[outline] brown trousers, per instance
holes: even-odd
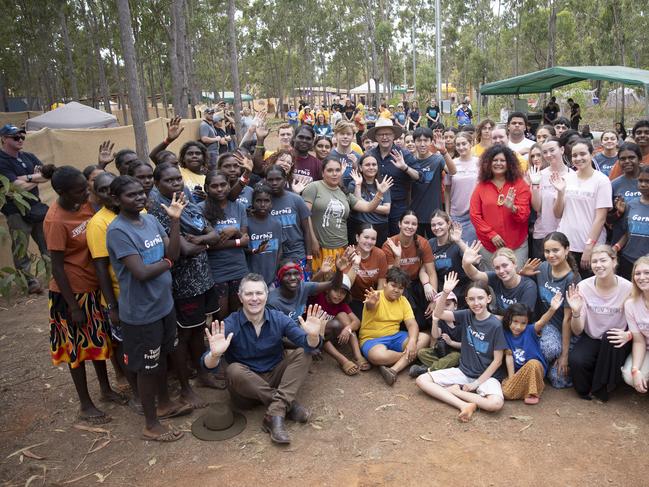
[[[533,359],[528,361],[517,371],[513,377],[505,379],[502,383],[502,388],[505,399],[510,400],[524,399],[526,397],[531,395],[540,396],[544,389],[544,370],[542,364],[537,360]]]
[[[249,408],[259,403],[264,404],[267,408],[267,414],[271,416],[285,416],[307,375],[312,358],[311,355],[306,355],[301,347],[293,350],[285,350],[284,359],[271,371],[260,373],[254,372],[244,365],[236,362],[228,365],[226,372],[227,386],[232,400],[237,407]]]

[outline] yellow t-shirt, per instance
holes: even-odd
[[[192,191],[196,186],[204,187],[205,179],[205,175],[201,174],[197,174],[188,169],[183,167],[179,167],[183,180],[184,184]]]
[[[87,245],[93,259],[102,258],[108,258],[109,254],[106,241],[107,229],[109,225],[118,215],[104,206],[91,218],[87,225],[86,231]],[[119,297],[119,286],[118,281],[110,263],[108,269],[112,284],[115,297]],[[102,305],[106,306],[104,295],[101,296]]]
[[[351,149],[356,152],[363,155],[364,151],[361,146],[354,142],[353,141],[350,145]]]
[[[393,116],[392,112],[391,112],[387,109],[379,113],[379,118],[386,119],[391,119]]]
[[[526,172],[528,168],[528,161],[522,156],[518,152],[514,151],[514,155],[515,154],[519,163],[520,168],[522,172]],[[471,152],[473,156],[479,157],[487,150],[482,145],[478,144],[472,147]]]
[[[396,334],[399,330],[400,322],[410,319],[414,319],[414,315],[411,306],[406,298],[402,295],[397,301],[390,301],[385,298],[384,291],[379,291],[379,302],[374,310],[370,310],[364,307],[362,321],[359,333],[361,345],[369,339],[379,338]]]

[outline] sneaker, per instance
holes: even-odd
[[[427,372],[428,368],[427,367],[423,365],[419,365],[415,364],[410,367],[409,371],[409,375],[411,378],[415,378]]]

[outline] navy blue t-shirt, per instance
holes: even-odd
[[[519,285],[511,289],[506,288],[501,280],[497,276],[495,272],[491,271],[486,273],[488,277],[488,283],[495,292],[494,313],[502,315],[509,306],[516,303],[521,303],[526,305],[529,310],[534,310],[537,298],[537,287],[534,281],[526,276],[522,276]]]
[[[538,360],[543,365],[544,373],[547,371],[547,363],[541,351],[539,338],[535,330],[535,324],[528,324],[525,329],[520,335],[516,337],[509,331],[505,331],[505,338],[509,348],[512,352],[514,363],[514,368],[516,372],[528,361],[534,359]]]
[[[282,227],[280,221],[270,216],[262,219],[252,215],[248,217],[248,231],[250,239],[249,246],[251,250],[257,250],[263,241],[267,241],[268,243],[264,251],[260,253],[249,253],[247,257],[248,267],[251,271],[262,275],[266,283],[270,284],[274,281],[282,245]]]
[[[638,199],[628,203],[622,220],[624,224],[624,231],[628,231],[629,235],[629,239],[622,251],[622,255],[631,262],[634,262],[641,256],[649,254],[649,205],[642,202]]]
[[[428,223],[434,211],[441,208],[442,204],[442,172],[445,166],[445,162],[444,157],[439,154],[434,154],[423,160],[417,159],[414,166],[421,174],[420,179],[412,183],[411,199],[411,203],[410,207],[416,214],[420,223]]]

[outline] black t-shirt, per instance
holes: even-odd
[[[576,103],[574,103],[571,108],[571,120],[576,119],[576,120],[580,120],[582,117],[579,115],[577,115],[580,109],[580,105]]]
[[[35,167],[42,165],[42,162],[32,153],[22,151],[18,153],[17,157],[12,157],[0,149],[0,174],[8,178],[10,182],[14,182],[18,176],[23,176],[33,174]],[[2,209],[2,213],[8,216],[20,212],[12,200],[8,199]],[[38,198],[39,196],[38,185],[28,191]]]
[[[345,107],[344,112],[344,118],[348,121],[353,121],[354,117],[354,113],[355,111],[354,107]]]
[[[457,287],[456,294],[464,294],[464,290],[469,281],[469,279],[463,269],[462,264],[463,253],[458,245],[453,242],[438,246],[436,237],[428,240],[435,259],[435,266],[438,282],[438,291],[442,291],[445,276],[451,271],[457,271],[460,282]]]
[[[548,104],[544,109],[544,113],[547,120],[552,121],[556,119],[559,111],[559,107],[557,104],[553,103],[548,103]]]

